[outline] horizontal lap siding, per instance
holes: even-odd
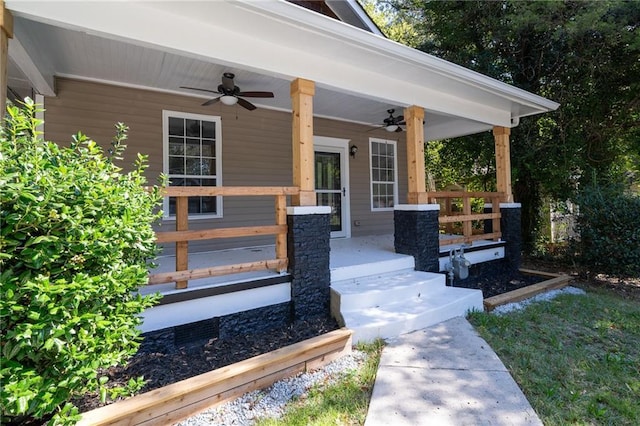
[[[116,122],[124,122],[129,128],[124,168],[130,166],[138,152],[149,156],[147,175],[150,183],[155,183],[162,170],[162,111],[166,110],[220,116],[222,121],[222,181],[224,186],[292,186],[291,113],[260,109],[248,111],[238,106],[228,107],[221,104],[205,107],[200,106],[204,99],[61,78],[57,80],[58,97],[45,99],[45,138],[63,144],[69,144],[72,135],[81,131],[107,149],[114,135]],[[369,174],[369,137],[389,138],[385,131],[373,131],[367,126],[324,119],[314,119],[314,131],[316,135],[348,139],[359,148],[356,158],[349,158],[351,189],[352,224],[357,219],[362,225],[358,227],[352,226],[352,236],[393,232],[393,212],[371,212]],[[225,197],[222,219],[190,220],[190,229],[196,229],[271,224],[275,222],[274,197]],[[195,251],[268,244],[274,244],[275,236],[192,242],[189,247]],[[394,133],[389,139],[398,139],[399,191],[401,203],[406,197],[406,152],[403,133]],[[174,230],[175,221],[164,221],[159,230]],[[172,254],[174,248],[170,245],[163,254]]]
[[[393,211],[371,212],[371,206],[369,139],[372,137],[397,141],[398,161],[398,194],[400,203],[405,203],[407,190],[406,157],[406,142],[405,132],[389,133],[382,129],[374,130],[368,126],[317,118],[314,122],[314,131],[315,135],[346,139],[350,139],[350,146],[355,145],[359,148],[355,158],[349,157],[350,190],[352,233],[353,237],[369,235],[389,234],[393,233]],[[360,226],[355,226],[356,221],[360,221]]]

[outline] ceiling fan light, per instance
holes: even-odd
[[[388,132],[395,132],[399,127],[399,126],[395,124],[391,124],[386,126],[385,129]]]
[[[238,98],[234,96],[228,95],[222,95],[224,96],[220,97],[220,101],[225,105],[230,106],[234,105],[238,102]]]

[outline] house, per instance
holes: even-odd
[[[354,0],[334,1],[93,2],[5,1],[2,7],[2,38],[9,43],[2,60],[9,98],[30,95],[45,108],[44,138],[63,143],[80,130],[105,146],[112,138],[116,121],[129,125],[129,152],[149,155],[151,182],[164,172],[172,179],[157,240],[165,246],[159,270],[151,272],[149,290],[164,293],[163,303],[145,314],[144,332],[175,326],[176,332],[203,330],[220,336],[328,315],[333,303],[333,315],[351,327],[362,329],[360,339],[415,329],[483,305],[481,293],[446,285],[445,274],[464,243],[466,260],[491,267],[518,267],[520,250],[519,205],[512,200],[508,134],[521,118],[554,110],[559,104],[386,39]],[[464,194],[462,217],[441,216],[436,198],[461,197],[460,193],[427,193],[425,183],[423,142],[490,131],[495,135],[498,193]],[[465,236],[441,235],[440,225],[463,220]],[[491,206],[485,214],[471,216],[469,197],[481,197]],[[473,219],[485,220],[487,232],[476,236],[470,227]],[[389,332],[375,315],[400,318]],[[414,314],[389,315],[385,303]],[[455,274],[464,273],[465,265],[457,260]]]

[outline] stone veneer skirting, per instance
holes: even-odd
[[[414,257],[415,261],[415,269],[419,271],[432,272],[439,272],[439,227],[438,223],[439,209],[439,205],[402,205],[395,208],[394,213],[394,246],[397,253],[410,255]]]
[[[521,205],[518,203],[500,203],[501,220],[500,225],[501,226],[502,240],[505,241],[505,267],[512,270],[519,270],[521,263],[522,244],[521,223]],[[487,234],[493,231],[491,220],[485,221],[484,229]],[[488,213],[492,212],[491,205],[485,205],[484,212]]]

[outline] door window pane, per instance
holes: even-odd
[[[315,152],[315,158],[316,162],[315,166],[316,180],[316,189],[333,190],[341,190],[340,161],[340,153],[335,153]]]

